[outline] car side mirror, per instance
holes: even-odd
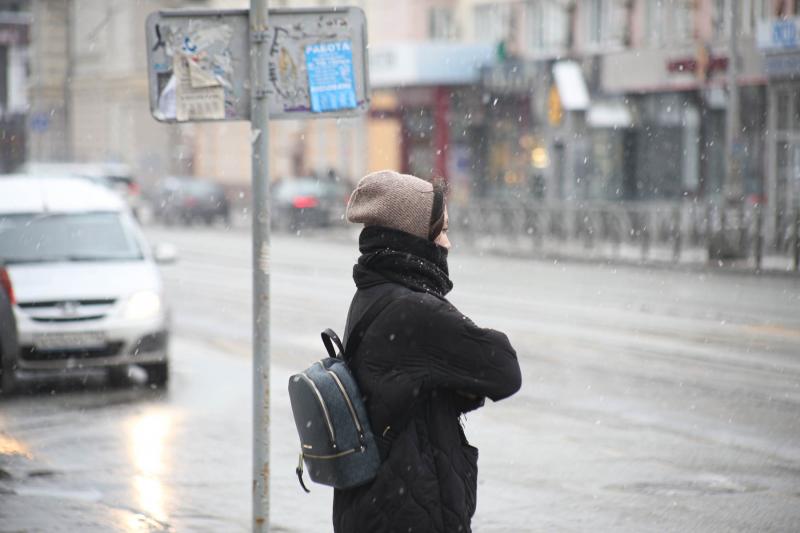
[[[174,245],[167,243],[158,243],[153,249],[153,257],[157,264],[174,264],[178,259],[178,253],[177,249]]]

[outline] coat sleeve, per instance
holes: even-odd
[[[420,325],[424,333],[419,340],[421,350],[426,360],[428,384],[431,388],[444,388],[497,401],[517,393],[521,385],[521,373],[515,350],[504,333],[490,329],[480,328],[446,301],[437,300],[434,306],[426,306],[428,313],[420,313],[419,318],[425,323]]]

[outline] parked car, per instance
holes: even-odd
[[[7,394],[13,392],[14,381],[13,377],[14,367],[18,350],[17,328],[12,305],[14,301],[14,295],[8,274],[4,267],[0,264],[0,393]]]
[[[123,198],[137,218],[143,206],[142,200],[141,189],[129,166],[122,163],[74,163],[52,162],[29,162],[23,167],[26,174],[37,176],[75,176],[88,179],[113,190]]]
[[[272,192],[272,226],[278,230],[296,230],[311,227],[325,227],[342,221],[351,189],[343,183],[331,179],[308,177],[299,177],[290,179],[280,180],[273,185]]]
[[[16,369],[12,380],[27,374],[59,376],[92,368],[107,368],[117,377],[133,363],[147,370],[149,384],[162,387],[168,380],[169,315],[156,262],[175,261],[174,250],[169,247],[150,249],[128,207],[120,197],[106,188],[81,178],[62,177],[0,176],[0,263],[5,265],[14,296],[12,307],[17,325],[19,349],[10,362]]]
[[[153,215],[159,220],[167,224],[173,224],[177,223],[190,224],[196,221],[201,221],[209,225],[213,224],[217,220],[221,220],[228,225],[230,221],[230,207],[223,187],[217,183],[207,180],[188,177],[168,177],[157,184],[151,196]]]

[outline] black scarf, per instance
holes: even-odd
[[[427,292],[443,298],[454,287],[449,277],[447,261],[448,250],[432,242],[398,230],[377,226],[368,226],[363,229],[359,237],[359,248],[362,254],[354,268],[353,274],[357,284],[360,278],[369,271],[373,272],[388,280],[401,284],[420,292]]]

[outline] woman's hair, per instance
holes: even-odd
[[[434,241],[443,230],[445,219],[445,202],[448,188],[445,179],[436,177],[431,180],[433,186],[434,198],[430,222],[429,240]]]

